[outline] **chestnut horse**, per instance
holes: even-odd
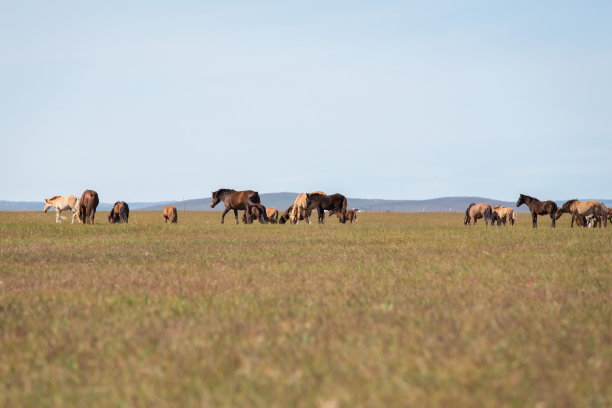
[[[580,220],[580,225],[586,226],[585,216],[594,215],[596,220],[600,220],[599,225],[600,228],[602,221],[607,228],[607,207],[605,213],[601,202],[593,200],[585,201],[580,201],[576,199],[566,201],[562,206],[558,208],[555,219],[559,219],[564,213],[568,213],[572,215],[571,227],[573,227],[575,216]]]
[[[177,223],[178,219],[176,206],[169,205],[164,208],[163,212],[163,216],[166,224],[169,220],[170,222],[171,223]]]
[[[266,215],[270,223],[274,223],[275,225],[278,221],[278,217],[279,217],[278,211],[276,208],[270,207],[271,208],[266,208]]]
[[[253,218],[258,219],[260,224],[264,224],[268,222],[267,212],[267,208],[261,204],[257,204],[251,207],[251,217],[247,220],[247,211],[244,212],[242,219],[244,224],[252,223]],[[265,213],[265,217],[263,216]]]
[[[357,221],[357,215],[358,209],[347,209],[346,212],[346,221],[350,222],[351,223],[356,223]],[[341,212],[337,211],[330,211],[328,216],[336,215],[338,219],[339,222],[341,222],[342,216]]]
[[[85,190],[79,200],[79,207],[77,217],[81,223],[90,224],[94,224],[94,220],[97,207],[99,203],[99,200],[97,192],[90,190]]]
[[[526,204],[529,208],[531,212],[532,218],[532,227],[537,229],[537,216],[549,214],[552,221],[551,227],[555,229],[555,218],[557,210],[557,205],[554,201],[548,200],[543,202],[533,197],[522,194],[520,194],[519,198],[516,204],[516,207],[520,207],[522,204]]]
[[[484,218],[485,223],[487,226],[489,222],[493,223],[493,217],[492,210],[490,205],[486,203],[481,203],[477,204],[475,203],[471,203],[466,210],[465,215],[464,221],[464,225],[471,225],[471,220],[473,220],[473,225],[476,225],[477,219]]]
[[[334,213],[339,212],[341,215],[341,223],[346,223],[347,200],[345,196],[341,194],[336,194],[328,195],[317,193],[313,193],[309,194],[306,194],[306,208],[316,208],[318,212],[318,223],[323,225],[325,217],[324,211],[327,210],[334,212]]]
[[[221,200],[225,205],[225,209],[222,215],[221,222],[223,225],[225,215],[231,210],[233,210],[235,216],[236,224],[239,224],[238,217],[238,210],[246,210],[247,221],[251,222],[251,207],[257,204],[260,204],[260,198],[257,192],[251,190],[239,191],[231,189],[220,189],[212,193],[211,208],[214,208]],[[261,219],[260,222],[264,223],[265,212],[260,215]]]
[[[109,214],[108,219],[108,223],[128,223],[129,213],[129,207],[127,203],[122,201],[123,202],[116,202],[113,207],[113,208]]]

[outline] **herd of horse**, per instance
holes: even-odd
[[[231,189],[221,189],[212,192],[211,209],[221,202],[226,206],[221,216],[221,224],[229,211],[234,211],[235,223],[239,224],[238,211],[244,211],[242,218],[243,223],[250,224],[257,219],[259,223],[298,224],[301,220],[311,224],[310,218],[313,210],[317,210],[319,224],[325,223],[325,211],[328,211],[329,216],[336,215],[340,223],[357,222],[357,209],[347,209],[347,198],[339,193],[328,195],[322,191],[299,194],[294,203],[281,214],[276,208],[266,208],[261,202],[258,192],[251,190],[238,191]],[[533,228],[537,228],[537,217],[548,215],[554,228],[558,219],[566,213],[571,215],[571,228],[575,223],[583,227],[606,226],[609,219],[612,223],[612,210],[607,208],[605,204],[596,200],[582,201],[572,199],[559,206],[552,200],[542,201],[528,195],[520,194],[515,207],[526,205],[531,211]],[[45,200],[44,210],[45,214],[52,206],[56,209],[56,223],[61,222],[61,211],[69,211],[73,212],[72,223],[76,220],[80,223],[93,224],[99,200],[97,192],[89,189],[84,191],[80,198],[73,195],[65,196],[54,196]],[[516,212],[511,208],[485,203],[471,203],[465,212],[464,225],[475,225],[478,219],[483,219],[486,225],[514,225],[516,220]],[[129,206],[125,201],[115,203],[108,216],[108,223],[129,223]],[[163,217],[166,223],[178,223],[177,208],[168,204],[163,211]]]
[[[328,195],[321,191],[299,194],[294,203],[281,216],[276,208],[266,208],[261,202],[258,192],[250,190],[238,191],[231,189],[220,189],[212,193],[211,208],[215,207],[218,203],[223,202],[225,207],[221,217],[221,221],[223,225],[225,215],[233,210],[236,223],[239,224],[238,211],[244,211],[242,219],[245,224],[250,224],[255,219],[262,223],[292,223],[296,224],[303,220],[310,224],[310,215],[315,208],[318,213],[318,222],[321,224],[325,222],[324,212],[329,211],[329,216],[336,215],[340,223],[353,223],[357,221],[357,209],[347,209],[347,198],[341,194]],[[97,192],[88,189],[84,191],[80,198],[73,195],[65,196],[54,196],[45,200],[44,210],[45,214],[53,206],[56,210],[56,223],[61,223],[61,211],[69,211],[73,212],[72,223],[76,220],[80,223],[93,224],[99,200]],[[129,206],[125,201],[115,202],[108,216],[108,223],[128,223],[129,217]],[[176,206],[168,205],[163,210],[163,216],[165,223],[178,223],[178,218]]]
[[[574,199],[568,201],[559,207],[553,200],[541,201],[536,198],[526,195],[520,194],[515,207],[519,207],[524,204],[529,208],[532,218],[532,227],[537,229],[537,215],[543,216],[548,215],[551,219],[551,227],[555,228],[557,220],[565,213],[571,214],[571,228],[575,222],[582,227],[593,227],[597,225],[607,227],[608,220],[612,221],[612,209],[608,209],[604,203],[595,200],[581,201]],[[487,203],[473,203],[466,209],[464,221],[464,225],[475,225],[478,219],[484,219],[485,224],[498,225],[505,224],[508,219],[510,224],[514,225],[516,214],[512,208],[500,206],[492,206]]]

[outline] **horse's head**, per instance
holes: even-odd
[[[525,196],[522,194],[520,194],[519,198],[516,204],[516,207],[518,207],[523,204],[525,203]]]
[[[48,199],[45,199],[44,211],[45,215],[47,213],[48,209],[52,207],[52,204],[48,202]]]
[[[213,208],[220,202],[219,193],[219,191],[215,191],[217,192],[212,192],[212,197],[210,206]]]

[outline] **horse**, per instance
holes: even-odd
[[[291,220],[290,219],[293,209],[294,205],[292,204],[288,209],[284,211],[282,215],[279,216],[278,221],[279,224],[284,224]],[[309,219],[312,212],[312,210],[303,210],[301,214],[299,216],[299,220],[307,220],[309,223]]]
[[[267,208],[261,204],[257,204],[251,207],[251,217],[247,220],[247,211],[244,212],[242,219],[244,224],[252,223],[253,218],[258,219],[259,223],[263,224],[267,223],[268,219],[267,214]]]
[[[90,189],[84,191],[79,201],[79,208],[77,217],[81,223],[88,224],[94,224],[94,221],[96,209],[99,203],[98,193]]]
[[[261,204],[258,192],[250,190],[238,191],[231,189],[220,189],[212,193],[212,197],[210,206],[213,208],[222,200],[225,205],[225,209],[222,215],[221,222],[223,225],[225,215],[231,210],[233,210],[235,216],[236,224],[239,224],[238,217],[238,210],[245,210],[247,213],[247,218],[251,219],[251,207],[257,204]],[[261,216],[261,221],[263,224],[264,220],[265,212],[259,216]]]
[[[577,216],[580,221],[580,225],[586,226],[585,216],[593,215],[596,219],[600,220],[599,227],[601,227],[602,218],[607,227],[607,206],[605,213],[602,204],[602,203],[594,200],[584,201],[580,201],[576,199],[572,199],[565,202],[557,211],[556,219],[559,219],[564,213],[568,213],[572,215],[571,227],[573,228],[574,218]]]
[[[122,202],[116,202],[108,216],[108,223],[128,223],[129,213],[129,207],[126,202],[120,201]]]
[[[533,197],[522,194],[520,194],[519,198],[516,204],[516,207],[520,207],[522,204],[526,204],[529,208],[531,212],[532,218],[532,227],[537,229],[537,216],[549,214],[552,221],[551,227],[555,228],[556,213],[558,208],[556,202],[549,200],[543,202]]]
[[[272,223],[276,224],[278,221],[279,214],[277,209],[275,208],[269,207],[271,208],[266,208],[266,215],[268,219],[269,222]]]
[[[318,212],[318,223],[323,225],[325,216],[324,213],[325,210],[330,210],[333,212],[341,212],[341,223],[346,223],[347,200],[345,196],[339,193],[328,195],[317,193],[306,194],[306,208],[316,208]]]
[[[471,221],[473,218],[473,225],[476,225],[477,219],[484,218],[486,226],[493,218],[492,210],[490,205],[486,203],[478,203],[480,204],[471,203],[467,209],[466,209],[464,221],[464,225],[471,225]]]
[[[170,222],[171,223],[177,223],[178,219],[176,206],[168,205],[163,210],[163,216],[166,224],[169,220]]]
[[[516,218],[516,214],[514,210],[511,208],[501,206],[497,205],[493,205],[495,206],[492,206],[492,212],[498,214],[499,217],[501,222],[505,227],[507,219],[509,220],[511,226],[513,226],[515,222]]]
[[[357,221],[357,215],[358,209],[347,209],[346,212],[346,221],[348,221],[351,223],[356,223]],[[339,222],[341,222],[342,215],[341,212],[337,211],[330,211],[328,216],[331,216],[335,214],[337,217]]]
[[[309,208],[306,203],[307,193],[300,193],[297,197],[292,207],[292,210],[290,214],[290,220],[293,224],[297,224],[300,220],[305,219],[309,225],[310,223],[310,216],[315,207]],[[318,194],[325,195],[325,193],[321,191],[315,191],[310,194]]]
[[[54,207],[56,210],[56,223],[61,223],[61,212],[67,210],[72,211],[73,215],[72,220],[72,224],[77,216],[78,210],[78,205],[79,201],[77,197],[73,195],[69,195],[67,196],[54,196],[45,200],[44,211],[45,215],[50,207]]]

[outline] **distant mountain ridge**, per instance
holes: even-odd
[[[480,197],[442,197],[433,199],[419,200],[396,200],[376,199],[348,198],[348,208],[358,208],[362,211],[373,211],[382,212],[386,211],[397,212],[463,212],[472,203],[486,202],[492,205],[500,205],[513,208],[518,212],[528,212],[528,208],[524,205],[518,208],[515,207],[516,202],[511,202]],[[175,205],[179,211],[220,211],[224,209],[223,203],[219,203],[214,209],[210,207],[211,197],[178,201],[140,202],[127,202],[131,210],[152,211],[161,211],[167,205]],[[278,193],[261,193],[260,197],[263,204],[267,207],[273,207],[284,210],[294,203],[298,193],[286,192]],[[38,202],[18,201],[0,201],[0,211],[42,211],[44,205],[42,200]],[[109,211],[113,204],[101,202],[97,208],[101,211]],[[612,199],[597,199],[605,203],[608,207],[612,208]],[[555,201],[560,205],[567,200]]]

